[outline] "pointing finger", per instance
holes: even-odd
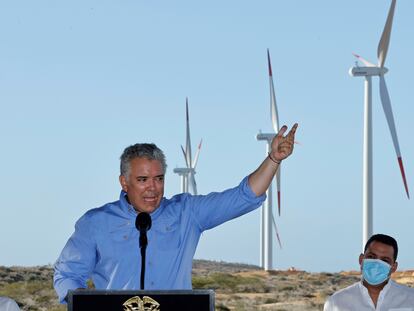
[[[288,134],[290,136],[294,137],[295,133],[297,129],[298,125],[299,124],[295,123],[292,128]]]

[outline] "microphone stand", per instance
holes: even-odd
[[[142,257],[141,264],[141,269],[140,282],[140,286],[141,290],[144,290],[145,276],[146,256],[146,252],[147,244],[148,244],[146,232],[140,232],[140,236],[139,241],[140,239],[140,243],[141,259]]]
[[[136,218],[135,225],[137,229],[140,233],[139,240],[139,244],[141,255],[141,265],[140,286],[141,290],[144,290],[145,286],[144,287],[145,278],[146,256],[146,250],[148,243],[147,235],[147,231],[151,228],[152,221],[151,218],[149,214],[144,212],[139,212]]]

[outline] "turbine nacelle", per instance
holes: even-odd
[[[388,71],[389,70],[385,67],[363,67],[357,66],[355,67],[351,67],[349,70],[349,74],[352,76],[378,76],[386,74]]]
[[[260,133],[256,135],[256,139],[259,140],[264,140],[269,142],[270,143],[271,143],[276,134],[270,133]]]
[[[173,172],[176,173],[181,176],[186,176],[191,173],[195,174],[196,173],[194,168],[174,168]]]

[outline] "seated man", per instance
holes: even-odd
[[[12,299],[7,297],[1,297],[0,295],[0,310],[3,311],[20,311],[20,309],[16,302]]]
[[[396,261],[398,253],[398,246],[396,240],[390,236],[382,234],[375,234],[367,242],[364,249],[364,254],[359,255],[359,263],[361,267],[362,277],[361,282],[356,283],[344,289],[340,290],[329,297],[324,306],[324,311],[364,311],[379,310],[384,311],[389,310],[414,311],[414,289],[394,282],[390,278],[391,274],[396,271],[398,264]]]
[[[283,126],[272,142],[268,156],[255,171],[243,179],[238,186],[221,192],[215,192],[205,195],[178,194],[170,199],[164,198],[164,178],[166,170],[165,155],[155,144],[135,144],[125,149],[121,157],[120,182],[122,189],[119,200],[89,211],[77,221],[75,231],[68,241],[55,265],[54,286],[61,302],[65,300],[68,290],[86,287],[86,282],[90,277],[97,289],[135,290],[140,288],[141,257],[138,246],[139,234],[134,225],[139,213],[148,213],[152,219],[152,226],[148,233],[148,245],[146,252],[144,288],[156,290],[169,289],[191,289],[192,260],[202,232],[249,212],[260,206],[265,198],[265,193],[278,169],[281,161],[288,157],[293,151],[294,137],[297,126],[297,123],[285,137],[287,127]]]

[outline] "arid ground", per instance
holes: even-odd
[[[310,273],[293,269],[286,271],[262,271],[259,267],[250,265],[199,260],[195,260],[193,268],[193,288],[215,289],[216,311],[233,310],[274,310],[299,311],[322,310],[324,301],[330,294],[359,280],[359,275],[357,271],[334,273]],[[22,310],[64,311],[66,307],[58,303],[56,295],[52,287],[53,268],[49,266],[27,267],[0,267],[0,295],[11,297],[17,301]],[[394,273],[393,277],[397,282],[414,287],[414,270]]]

